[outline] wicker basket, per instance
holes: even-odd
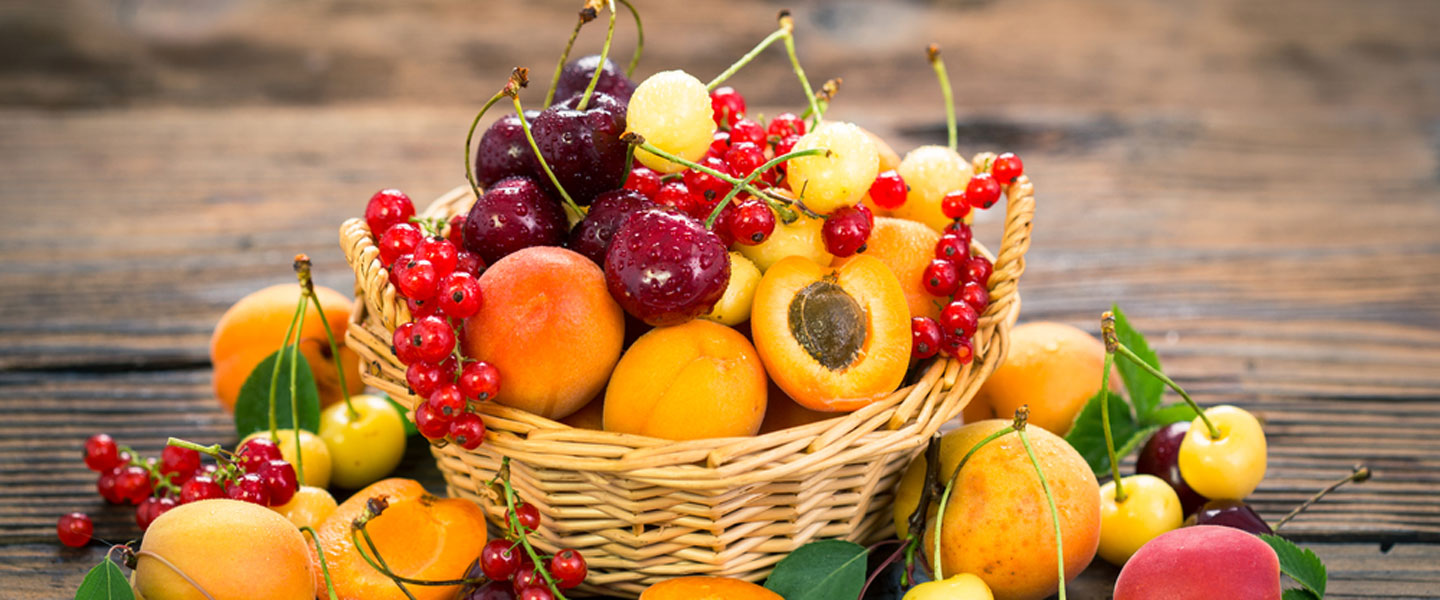
[[[956,417],[1004,356],[1020,305],[1017,285],[1029,244],[1034,208],[1033,185],[1024,177],[1008,187],[1005,226],[998,259],[977,243],[975,249],[995,261],[989,285],[991,300],[974,339],[975,360],[966,366],[952,360],[935,360],[915,382],[858,411],[837,418],[752,437],[677,442],[611,432],[578,429],[526,412],[486,401],[480,410],[489,432],[484,444],[470,452],[453,444],[433,451],[452,495],[477,502],[497,524],[503,516],[504,507],[484,489],[505,455],[511,458],[512,481],[520,497],[538,507],[543,516],[540,533],[531,539],[545,552],[574,547],[586,557],[591,571],[582,591],[633,597],[653,583],[683,575],[719,575],[761,581],[784,556],[813,539],[841,538],[864,543],[893,531],[890,507],[896,481],[910,460],[942,425]],[[363,359],[362,379],[411,408],[421,400],[408,392],[403,366],[390,349],[393,328],[410,319],[408,308],[392,286],[365,221],[350,218],[340,229],[342,247],[357,277],[357,303],[346,338]],[[468,210],[474,198],[467,187],[457,188],[435,201],[420,216],[446,217]],[[994,154],[977,155],[976,168],[993,160]]]

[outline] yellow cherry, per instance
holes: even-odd
[[[703,157],[709,148],[716,128],[711,101],[704,83],[683,71],[673,70],[656,73],[639,84],[628,102],[627,117],[627,131],[636,133],[661,150],[688,160],[696,161]],[[662,173],[682,172],[687,167],[638,148],[634,157],[647,167]]]
[[[378,480],[393,471],[403,458],[406,442],[403,423],[399,414],[383,397],[367,394],[351,397],[354,412],[343,402],[332,405],[323,410],[320,417],[319,436],[325,443],[331,455],[333,484],[343,488],[358,489]]]
[[[915,586],[904,595],[903,600],[993,600],[994,596],[984,581],[977,576],[969,573],[962,573],[948,578],[942,581],[931,581]]]
[[[1248,412],[1235,406],[1222,405],[1209,408],[1204,413],[1219,431],[1219,437],[1213,438],[1204,422],[1198,416],[1180,444],[1177,461],[1182,478],[1197,493],[1209,499],[1242,500],[1254,491],[1266,474],[1267,446],[1263,430],[1257,419]]]
[[[806,207],[818,213],[829,214],[841,208],[857,204],[867,192],[877,175],[880,162],[879,152],[870,137],[859,127],[849,123],[837,122],[826,122],[799,139],[793,147],[793,151],[823,148],[828,150],[827,154],[798,157],[787,161],[787,185]]]
[[[1101,525],[1098,552],[1103,559],[1117,566],[1122,566],[1141,546],[1159,535],[1180,527],[1183,521],[1183,512],[1178,496],[1172,487],[1162,479],[1149,474],[1139,474],[1121,478],[1126,496],[1123,502],[1116,502],[1116,483],[1112,480],[1101,486]]]
[[[709,314],[699,317],[731,326],[737,325],[749,319],[752,304],[761,275],[760,271],[748,258],[736,251],[730,251],[731,275],[726,290]]]

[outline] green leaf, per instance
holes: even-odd
[[[1117,356],[1116,366],[1125,385],[1129,398],[1142,422],[1148,422],[1151,414],[1161,402],[1165,384],[1153,376],[1127,358]],[[1111,307],[1116,320],[1116,333],[1119,342],[1127,347],[1145,362],[1161,371],[1158,357],[1149,346],[1144,336],[1132,328],[1124,314],[1116,304]]]
[[[1273,548],[1278,557],[1281,571],[1293,579],[1317,598],[1324,597],[1328,577],[1326,567],[1312,551],[1299,547],[1285,538],[1275,535],[1262,534],[1259,537]]]
[[[1318,596],[1315,596],[1311,591],[1304,589],[1296,588],[1294,589],[1287,589],[1283,591],[1282,600],[1320,600]]]
[[[1100,396],[1098,392],[1085,405],[1076,419],[1066,439],[1085,459],[1097,476],[1104,475],[1109,468],[1109,461],[1102,420]],[[1133,448],[1138,442],[1131,439],[1139,437],[1143,431],[1132,414],[1129,406],[1122,397],[1113,392],[1109,392],[1109,405],[1111,428],[1117,450],[1117,456],[1124,456],[1119,451],[1127,446]]]
[[[867,552],[864,547],[851,542],[840,540],[821,540],[806,544],[779,562],[766,582],[765,587],[779,594],[786,600],[827,600],[859,597],[866,576]]]
[[[387,395],[382,395],[385,399],[397,412],[400,416],[406,437],[419,434],[417,427],[406,415],[409,410],[392,398]]]
[[[123,573],[117,565],[106,557],[88,572],[75,594],[75,600],[134,600],[134,595]]]
[[[1167,405],[1156,409],[1149,414],[1148,418],[1142,419],[1144,424],[1158,427],[1181,421],[1191,421],[1199,415],[1187,404],[1181,403]]]
[[[290,353],[282,349],[266,357],[251,373],[243,385],[235,409],[235,422],[237,434],[242,438],[256,431],[268,431],[270,410],[269,398],[271,378],[278,356],[281,363],[275,390],[276,416],[278,428],[291,428],[290,389]],[[296,393],[299,399],[298,406],[299,428],[313,432],[318,431],[320,409],[319,394],[312,372],[303,353],[296,353]]]

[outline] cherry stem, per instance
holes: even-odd
[[[278,439],[278,420],[276,398],[277,387],[284,350],[290,346],[292,336],[296,337],[297,324],[304,312],[305,300],[302,296],[297,304],[297,308],[283,340],[281,348],[277,351],[276,359],[273,365],[270,383],[268,391],[269,428],[272,439]]]
[[[936,432],[928,442],[924,455],[926,462],[926,470],[919,500],[908,518],[906,562],[906,577],[914,566],[915,551],[920,547],[926,526],[929,506],[940,491],[940,454],[943,436]],[[902,576],[902,583],[907,578]]]
[[[1100,390],[1098,394],[1101,404],[1102,424],[1110,466],[1115,487],[1115,503],[1123,503],[1127,498],[1123,486],[1123,479],[1120,473],[1112,432],[1109,410],[1109,392],[1108,385],[1110,376],[1114,363],[1114,349],[1118,344],[1118,338],[1115,331],[1115,318],[1113,312],[1107,311],[1102,314],[1101,322],[1102,336],[1105,341],[1106,351]]]
[[[655,146],[632,132],[622,136],[621,140],[633,145],[637,145],[644,150],[669,161],[713,176],[735,186],[739,186],[741,190],[764,199],[773,206],[776,201],[789,206],[788,202],[777,199],[751,184],[742,182],[742,180],[721,172],[667,152]],[[792,206],[800,207],[799,203]]]
[[[409,600],[418,600],[405,586],[405,582],[420,585],[419,580],[410,580],[392,572],[378,551],[361,521],[357,520],[351,530],[352,544],[360,556],[374,569],[392,580]],[[363,533],[367,544],[375,555],[373,561],[360,544],[359,536]]]
[[[813,89],[797,57],[793,32],[794,25],[793,20],[788,11],[782,11],[779,18],[784,35],[785,47],[794,71],[801,84],[813,114],[810,123],[812,129],[818,124],[823,115],[823,110],[820,106]]]
[[[634,145],[627,144],[626,153],[624,175],[620,187],[624,188],[628,181],[634,168]]]
[[[901,544],[890,555],[875,568],[867,578],[860,592],[858,598],[864,598],[867,591],[880,574],[886,568],[900,558],[905,554],[907,544],[903,541],[899,540],[886,540],[877,543],[868,548],[866,552],[873,552],[886,545],[891,544]]]
[[[938,78],[945,104],[949,149],[953,151],[957,149],[957,124],[952,90],[945,65],[938,45],[932,43],[927,48],[927,57]]]
[[[1352,482],[1360,483],[1369,480],[1372,474],[1369,468],[1362,464],[1358,464],[1353,467],[1351,473],[1322,489],[1280,519],[1273,528],[1277,532],[1286,524],[1325,496],[1346,484]]]
[[[535,571],[541,575],[557,600],[567,600],[551,575],[544,566],[544,562],[528,540],[527,530],[519,521],[516,509],[515,493],[509,478],[509,457],[505,457],[502,461],[502,470],[506,476],[499,478],[503,484],[509,527],[516,535],[535,566]]]
[[[742,68],[748,64],[756,57],[776,41],[787,35],[787,30],[784,26],[769,35],[724,71],[706,84],[707,91],[713,91]]]
[[[608,6],[610,15],[607,32],[596,68],[575,110],[584,111],[596,87],[608,56],[614,33],[616,17],[616,12],[613,0],[609,1]]]
[[[301,445],[301,427],[298,419],[297,374],[299,356],[299,338],[305,322],[306,311],[301,310],[295,342],[291,347],[289,382],[291,422],[295,448],[295,464],[298,480],[305,481],[302,446]],[[305,305],[306,300],[302,295],[301,302],[302,310]],[[308,265],[308,257],[304,260]],[[301,261],[297,257],[297,263]]]
[[[581,29],[585,24],[596,18],[598,10],[593,0],[587,0],[585,5],[579,12],[576,24],[564,48],[555,68],[550,85],[543,104],[547,107],[553,103],[559,80],[565,64]]]
[[[705,227],[710,230],[725,206],[741,191],[742,187],[750,187],[751,182],[761,174],[782,163],[796,157],[828,154],[829,150],[825,148],[814,148],[803,150],[795,151],[773,158],[751,172],[737,183],[732,185],[731,189],[715,207],[705,221]]]
[[[494,104],[507,95],[505,91],[498,92],[487,101],[476,115],[468,131],[465,144],[465,162],[467,179],[477,199],[482,194],[474,173],[474,164],[471,158],[471,154],[474,134],[483,116]]]
[[[632,77],[643,52],[644,44],[644,31],[639,12],[628,0],[617,0],[628,9],[633,16],[637,30],[637,44],[629,64],[626,71],[626,77]]]
[[[1041,484],[1047,500],[1056,539],[1056,549],[1059,591],[1058,596],[1060,600],[1065,600],[1066,594],[1065,558],[1064,554],[1061,528],[1058,511],[1053,494],[1040,464],[1035,455],[1027,433],[1021,412],[1028,413],[1028,407],[1023,407],[1017,412],[1016,423],[1016,429],[1030,461],[1034,467]]]
[[[515,110],[521,123],[524,134],[531,148],[542,168],[551,182],[560,193],[567,207],[577,215],[583,217],[584,213],[560,183],[548,163],[542,155],[534,138],[528,121],[524,115],[522,106],[517,94],[512,99]]]
[[[942,547],[942,534],[945,512],[951,495],[964,466],[979,449],[998,438],[1016,430],[1015,425],[1010,425],[989,435],[967,451],[952,473],[940,499],[935,520],[937,525],[933,528],[933,562],[932,566],[936,581],[944,580],[943,572]],[[1023,418],[1028,418],[1028,412],[1017,411],[1017,422],[1023,424]]]
[[[315,306],[319,318],[322,322],[336,370],[344,402],[351,417],[358,419],[359,414],[354,408],[348,388],[344,367],[339,347],[335,336],[314,288],[310,262],[307,256],[304,261],[297,260],[294,265],[304,296]]]
[[[300,526],[299,529],[302,533],[309,533],[312,541],[315,546],[317,555],[319,559],[326,588],[329,600],[338,600],[333,584],[324,551],[318,539],[318,534],[311,526]]]
[[[1161,381],[1180,395],[1185,402],[1195,411],[1199,418],[1206,427],[1212,440],[1219,440],[1224,437],[1222,432],[1217,428],[1200,407],[1183,388],[1158,369],[1148,364],[1125,345],[1116,341],[1116,352]]]

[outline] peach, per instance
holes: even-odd
[[[262,589],[265,597],[280,600],[310,600],[314,598],[313,573],[306,539],[292,523],[274,511],[257,505],[228,499],[213,499],[184,504],[167,511],[155,520],[145,534],[133,577],[134,591],[151,600],[250,600]],[[186,581],[177,571],[182,572],[205,590],[208,596]]]
[[[1042,485],[1017,434],[1008,434],[992,441],[973,455],[961,473],[940,525],[944,574],[972,573],[983,579],[998,600],[1039,600],[1058,590],[1054,527]],[[1028,435],[1051,489],[1059,515],[1067,580],[1075,578],[1091,562],[1098,548],[1100,528],[1100,495],[1096,478],[1083,458],[1063,439],[1041,428],[1028,428]],[[942,438],[940,474],[946,482],[964,455],[978,442],[1011,423],[997,419],[968,424]],[[910,463],[897,489],[894,515],[897,531],[902,538],[908,533],[908,517],[917,507],[927,465],[923,453]],[[933,561],[932,532],[925,533],[923,548]]]
[[[1156,598],[1171,600],[1208,600],[1214,598],[1245,600],[1278,600],[1282,597],[1278,557],[1273,549],[1254,535],[1234,528],[1210,525],[1200,525],[1177,529],[1155,537],[1131,557],[1119,574],[1114,590],[1114,600],[1142,600]]]
[[[671,579],[652,585],[640,594],[639,600],[784,600],[780,595],[759,585],[734,578],[699,576],[690,576]]]
[[[939,321],[941,308],[935,303],[937,299],[926,291],[922,284],[924,270],[934,256],[934,248],[941,235],[920,222],[886,217],[876,217],[874,227],[863,254],[879,259],[895,274],[902,287],[911,316],[926,316]],[[832,266],[839,267],[853,260],[854,256],[834,259]]]
[[[605,393],[603,420],[605,430],[677,440],[754,435],[759,430],[766,408],[766,374],[755,349],[743,335],[731,328],[707,320],[695,320],[681,325],[657,328],[640,337],[619,361]]]
[[[478,280],[484,297],[481,311],[466,321],[461,341],[465,355],[497,366],[501,384],[496,402],[555,420],[570,415],[600,393],[620,357],[625,328],[623,312],[607,291],[602,270],[579,253],[556,247],[530,247],[511,254],[491,265]]]
[[[1105,353],[1104,344],[1099,340],[1074,326],[1050,322],[1034,322],[1021,325],[1012,330],[1010,348],[1004,361],[984,383],[964,413],[966,422],[996,417],[1007,418],[1023,405],[1029,405],[1030,423],[1062,436],[1068,433],[1076,417],[1087,401],[1099,391]],[[1113,371],[1109,389],[1119,391],[1121,386],[1117,371]]]
[[[217,324],[210,342],[213,386],[216,396],[227,410],[232,411],[243,383],[262,360],[281,347],[300,298],[300,287],[295,283],[273,285],[245,296],[224,313]],[[313,304],[307,305],[304,328],[299,333],[300,347],[310,365],[320,393],[322,404],[327,406],[342,399],[338,375],[322,321]],[[347,386],[352,394],[363,392],[364,385],[359,376],[359,357],[343,343],[354,298],[318,284],[315,291],[339,346]]]

